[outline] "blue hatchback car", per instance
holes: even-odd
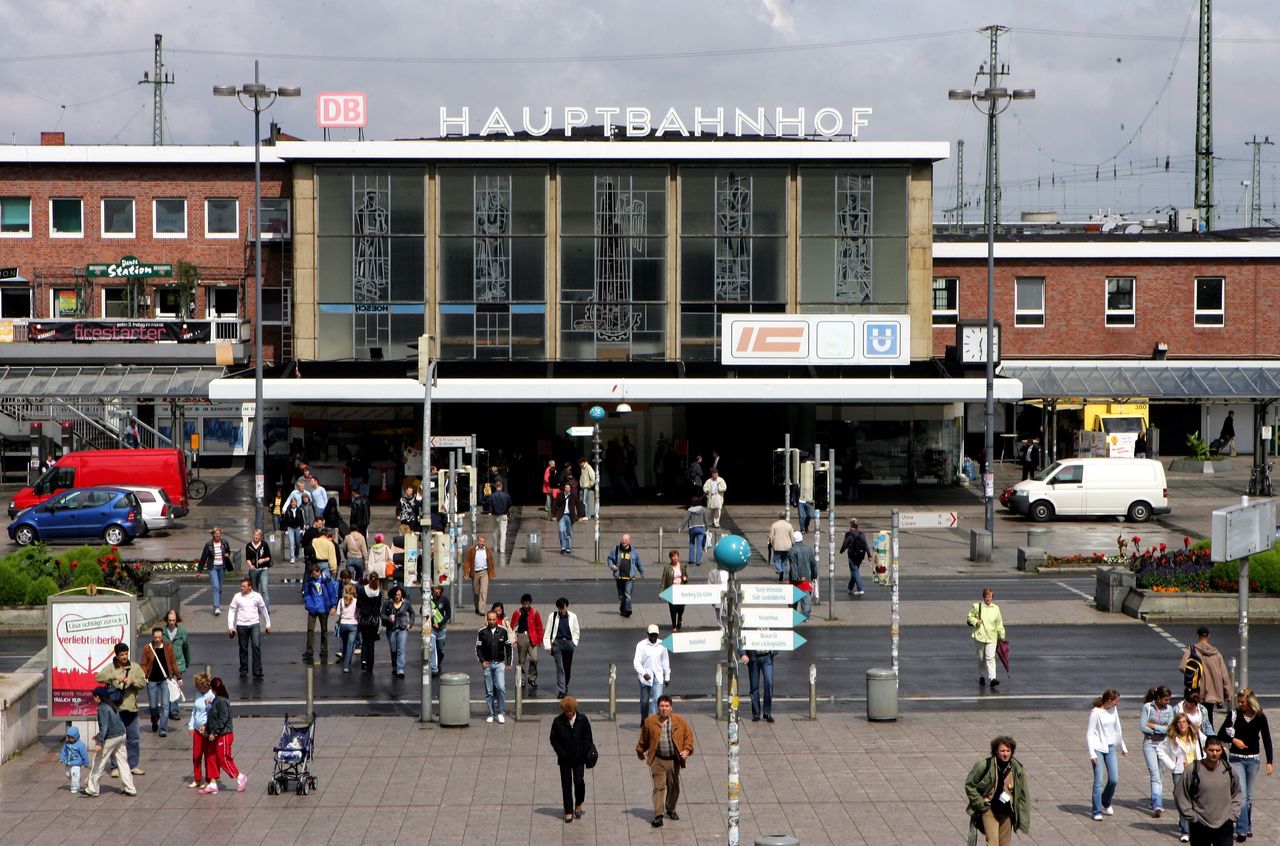
[[[9,537],[21,547],[37,541],[65,539],[100,538],[112,545],[127,543],[146,531],[140,503],[133,492],[119,488],[95,487],[68,490],[40,504],[20,512],[8,528]]]

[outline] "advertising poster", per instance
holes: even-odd
[[[73,318],[77,316],[78,297],[75,289],[55,289],[53,293],[53,317],[58,318]]]
[[[133,643],[134,597],[122,595],[92,597],[75,595],[50,597],[49,602],[49,718],[84,717],[97,713],[90,693],[97,685],[96,676],[113,658],[113,647],[118,642]]]

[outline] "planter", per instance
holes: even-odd
[[[1113,613],[1120,612],[1136,581],[1136,575],[1126,568],[1114,567],[1097,567],[1096,571],[1095,604],[1098,610]]]
[[[146,633],[152,625],[163,620],[168,611],[179,607],[180,595],[178,582],[169,578],[150,581],[145,587],[145,594],[138,599],[138,622],[139,632]],[[47,606],[0,606],[0,633],[43,634],[48,632]]]
[[[1203,461],[1186,458],[1179,459],[1173,459],[1168,469],[1172,472],[1179,472],[1209,474],[1227,472],[1233,469],[1231,459],[1209,460]]]
[[[1143,620],[1170,622],[1237,622],[1239,615],[1239,596],[1232,593],[1167,593],[1131,588],[1123,602],[1124,614]],[[1280,623],[1280,596],[1251,594],[1249,598],[1249,620],[1254,623]]]

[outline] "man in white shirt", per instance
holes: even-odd
[[[267,607],[261,595],[254,591],[249,577],[241,579],[240,591],[230,602],[228,613],[228,637],[238,639],[239,655],[239,675],[243,678],[249,675],[249,655],[252,650],[253,675],[255,679],[263,679],[263,669],[261,657],[261,631],[271,632],[271,625]]]
[[[579,461],[580,474],[579,483],[584,509],[584,513],[579,522],[586,521],[595,515],[596,507],[596,487],[597,481],[594,469],[584,456]]]
[[[667,650],[659,641],[660,630],[658,625],[652,624],[648,626],[646,639],[639,642],[636,647],[633,665],[640,684],[640,706],[641,724],[649,715],[657,713],[657,701],[670,681],[670,664]]]
[[[720,528],[720,517],[724,502],[724,494],[727,488],[717,469],[713,466],[710,477],[703,485],[703,492],[706,498],[706,505],[708,516],[711,521],[713,528]]]

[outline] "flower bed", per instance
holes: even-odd
[[[1194,542],[1184,536],[1182,549],[1171,549],[1164,543],[1143,548],[1140,535],[1127,539],[1122,536],[1117,538],[1118,555],[1103,556],[1099,553],[1049,558],[1049,567],[1095,566],[1125,567],[1135,574],[1137,589],[1160,593],[1236,593],[1238,589],[1238,565],[1234,562],[1213,563],[1210,559],[1210,543],[1206,539]],[[1257,593],[1280,594],[1280,543],[1273,549],[1250,557],[1250,590]]]
[[[0,605],[19,606],[43,606],[49,595],[70,588],[92,585],[126,590],[140,596],[152,574],[152,567],[144,562],[123,562],[117,547],[107,546],[94,547],[82,546],[51,554],[47,546],[38,543],[0,558]]]

